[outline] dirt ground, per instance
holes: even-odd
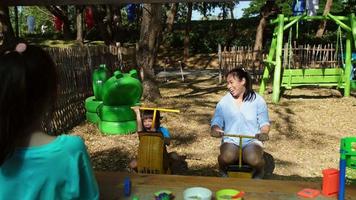
[[[286,91],[278,105],[271,104],[271,94],[266,94],[265,98],[268,104],[270,118],[272,126],[269,141],[265,142],[265,150],[274,157],[276,167],[273,174],[270,178],[275,179],[310,180],[318,180],[322,177],[321,170],[327,168],[338,168],[340,138],[356,134],[356,96],[354,92],[351,97],[342,97],[338,90],[326,88],[304,88]],[[168,148],[168,152],[175,151],[180,155],[185,157],[188,168],[178,174],[193,175],[218,176],[217,158],[219,151],[220,139],[211,137],[209,133],[210,123],[216,104],[226,92],[225,85],[219,85],[216,73],[206,74],[186,76],[184,82],[178,78],[168,81],[162,81],[160,89],[163,98],[155,103],[143,102],[145,106],[156,106],[166,108],[179,109],[181,113],[163,113],[162,124],[170,130],[172,137],[172,143]],[[94,169],[104,171],[126,171],[129,160],[136,156],[138,145],[138,138],[136,134],[119,136],[103,136],[95,125],[85,122],[74,128],[71,132],[84,138],[90,153]],[[257,90],[258,85],[253,86]]]

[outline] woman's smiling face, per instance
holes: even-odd
[[[236,77],[231,74],[230,73],[227,77],[227,87],[229,91],[234,98],[236,98],[240,96],[244,93],[246,89],[245,86],[245,82],[246,82],[244,78],[241,80],[238,79],[238,77]]]

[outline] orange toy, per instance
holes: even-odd
[[[318,190],[307,188],[306,188],[302,190],[297,193],[297,195],[305,198],[313,198],[317,197],[320,193],[320,191]]]
[[[330,196],[337,195],[339,190],[339,170],[331,168],[329,169],[324,169],[322,172],[323,176],[322,193],[322,194],[326,196]]]

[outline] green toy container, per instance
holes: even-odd
[[[97,112],[100,119],[99,124],[99,128],[102,133],[107,134],[124,135],[133,133],[137,131],[136,118],[136,113],[130,108],[133,106],[138,104],[140,100],[143,90],[142,84],[138,79],[138,75],[136,70],[132,70],[128,73],[123,73],[119,71],[116,71],[113,76],[106,81],[102,89],[102,96],[103,104],[99,106]]]
[[[96,114],[98,113],[86,112],[86,117],[87,121],[95,124],[99,122],[100,120],[99,116]]]
[[[351,80],[350,82],[350,86],[352,90],[356,90],[356,80]]]
[[[95,96],[90,96],[92,97],[88,97],[85,101],[86,117],[86,118],[88,122],[95,123],[99,122],[99,117],[97,113],[97,111],[99,107],[102,103],[102,101],[97,101],[95,98]]]
[[[238,200],[242,200],[242,197],[238,197],[234,198],[234,196],[238,195],[240,192],[239,190],[231,189],[223,189],[216,192],[216,199],[219,200],[229,199]]]
[[[109,70],[107,69],[105,64],[101,64],[98,69],[96,69],[93,73],[93,83],[92,81],[93,86],[93,90],[95,98],[97,101],[101,101],[102,99],[102,90],[104,83],[108,80],[110,75],[109,74]]]
[[[346,166],[351,168],[356,169],[356,137],[346,137],[341,139],[341,143],[340,150],[342,159],[346,159]]]
[[[140,100],[143,90],[142,84],[138,79],[138,75],[136,70],[132,70],[128,73],[123,74],[119,71],[115,72],[113,77],[112,77],[106,81],[103,87],[102,96],[103,101],[104,105],[109,106],[120,106],[124,105],[131,106],[137,104]]]
[[[130,106],[111,106],[101,105],[98,110],[98,114],[99,118],[103,121],[116,122],[122,122],[136,120],[136,115],[134,111],[132,110]]]
[[[100,121],[99,124],[99,128],[102,133],[108,135],[124,135],[131,134],[137,131],[136,119],[132,121],[120,122],[114,122]]]

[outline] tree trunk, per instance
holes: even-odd
[[[140,35],[140,39],[138,43],[137,54],[137,58],[136,56],[138,66],[143,72],[143,76],[140,78],[142,79],[144,88],[143,97],[148,100],[152,101],[157,99],[161,97],[157,82],[156,82],[153,68],[158,50],[157,47],[160,45],[156,44],[159,42],[157,35],[158,36],[161,29],[161,20],[162,4],[143,4],[142,20],[141,25]]]
[[[259,24],[256,31],[255,41],[253,51],[254,49],[253,56],[253,60],[256,60],[257,58],[258,52],[262,50],[263,44],[263,33],[265,28],[267,24],[267,20],[266,18],[262,16],[260,20]]]
[[[327,21],[325,20],[324,20],[320,22],[318,30],[316,34],[316,37],[322,37],[324,33],[326,26]],[[330,12],[332,6],[333,0],[327,0],[323,13],[324,16]]]
[[[71,35],[70,22],[68,15],[68,8],[67,6],[63,6],[63,8],[62,8],[64,12],[63,25],[63,34],[64,40],[69,40],[71,39]]]
[[[15,40],[15,36],[12,28],[9,15],[9,11],[7,6],[2,6],[0,3],[0,54],[1,54],[11,45],[12,45]]]
[[[114,27],[121,27],[122,25],[122,20],[121,11],[122,7],[120,6],[116,7],[115,7],[113,11],[113,21]]]
[[[270,0],[272,1],[266,1],[265,5],[261,8],[260,15],[260,21],[256,31],[256,36],[255,38],[253,58],[254,62],[254,67],[257,67],[260,63],[258,56],[260,52],[263,48],[263,33],[265,28],[267,24],[267,19],[271,16],[276,14],[279,13],[279,8],[276,4],[274,0]]]
[[[114,41],[117,42],[123,42],[123,40],[126,36],[127,38],[125,31],[122,27],[122,21],[121,10],[121,6],[117,6],[119,7],[115,7],[113,11],[113,23],[112,32],[113,30],[112,36]]]
[[[178,3],[172,3],[170,9],[167,13],[167,18],[166,22],[167,26],[166,33],[172,33],[173,29],[173,28],[175,17],[177,13]]]
[[[104,22],[106,25],[106,29],[108,33],[110,38],[112,38],[113,34],[112,25],[113,24],[112,21],[113,18],[112,9],[111,10],[112,7],[108,5],[106,5],[106,16]]]
[[[77,33],[76,40],[82,43],[83,41],[83,10],[84,10],[82,6],[76,6],[76,23]]]
[[[15,6],[14,7],[15,21],[14,19],[15,23],[15,35],[18,39],[19,35],[19,23],[18,12],[18,8],[19,7]]]
[[[188,4],[188,10],[186,24],[185,30],[184,45],[184,63],[186,64],[189,57],[189,47],[190,39],[189,35],[191,27],[192,8],[192,4],[193,5],[190,1]]]
[[[107,28],[106,23],[104,23],[104,19],[107,14],[106,8],[101,6],[92,6],[94,19],[95,23],[96,23],[103,41],[104,41],[106,45],[108,45],[112,43],[112,38]]]
[[[226,8],[226,7],[224,4],[222,7],[222,19],[225,20],[227,15]]]
[[[229,8],[230,8],[230,15],[231,17],[229,18],[234,19],[234,12],[233,14],[235,4],[233,3],[232,2]]]
[[[163,35],[163,41],[162,43],[167,45],[168,49],[170,45],[171,44],[164,42],[168,39],[169,39],[172,34],[173,30],[174,23],[177,12],[178,7],[178,3],[172,3],[170,4],[170,8],[166,13],[167,18],[166,19],[166,26]]]

